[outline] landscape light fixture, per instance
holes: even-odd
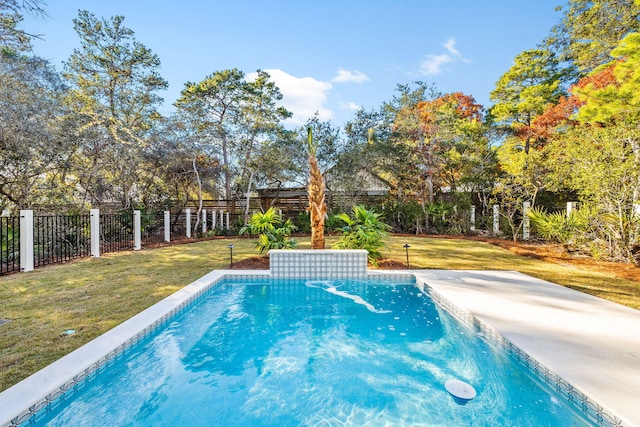
[[[230,244],[228,246],[230,250],[230,269],[233,269],[233,251],[234,245]]]
[[[410,246],[409,244],[406,244],[402,246],[405,248],[406,254],[406,263],[408,269],[409,267],[409,255],[408,250]]]

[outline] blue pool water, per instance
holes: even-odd
[[[510,355],[488,341],[472,327],[461,324],[412,284],[384,284],[363,280],[306,281],[302,280],[272,281],[265,279],[254,281],[225,279],[203,298],[154,333],[133,346],[30,421],[32,425],[65,426],[312,426],[584,426],[591,424],[552,391],[518,365]],[[443,387],[450,378],[464,381],[475,387],[478,397],[461,406]]]

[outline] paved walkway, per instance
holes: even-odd
[[[505,338],[563,378],[621,420],[624,426],[640,426],[640,311],[629,308],[548,282],[515,272],[422,270],[412,272],[458,307],[466,309],[476,317],[496,330]]]

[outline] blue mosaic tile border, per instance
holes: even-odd
[[[152,324],[105,355],[90,366],[60,386],[58,390],[46,395],[37,403],[29,407],[21,414],[11,420],[8,424],[5,424],[1,427],[18,427],[33,417],[43,416],[43,411],[54,410],[63,400],[65,395],[78,391],[85,387],[90,378],[113,364],[127,354],[134,344],[147,337],[168,323],[175,317],[188,309],[198,302],[219,285],[221,281],[230,279],[249,280],[263,277],[268,278],[268,274],[256,275],[228,274],[215,279],[211,284],[201,289],[179,305],[161,317]]]
[[[496,344],[505,350],[516,359],[518,363],[562,396],[567,402],[593,422],[602,427],[624,427],[623,421],[611,414],[607,410],[562,378],[499,334],[495,329],[473,316],[470,312],[455,305],[426,283],[418,282],[416,286],[428,293],[437,304],[465,324],[473,328],[484,335],[489,341]]]
[[[390,282],[394,284],[409,284],[416,285],[416,279],[415,275],[407,273],[399,273],[380,271],[368,271],[366,278],[367,281],[376,282],[382,282],[380,283]]]
[[[365,277],[367,273],[367,250],[271,250],[269,254],[271,275],[276,278],[327,279],[359,277]]]

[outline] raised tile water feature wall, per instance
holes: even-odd
[[[319,250],[269,250],[271,276],[275,278],[286,278],[327,279],[350,278],[363,278],[367,276],[367,250]]]

